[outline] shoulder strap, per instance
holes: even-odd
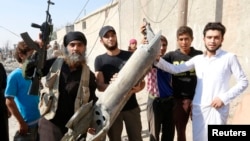
[[[58,104],[59,94],[59,89],[58,91],[59,83],[60,69],[64,61],[65,60],[61,57],[58,57],[52,65],[49,72],[46,76],[46,78],[44,81],[45,84],[42,85],[44,85],[40,92],[41,92],[40,100],[39,105],[40,114],[43,116],[48,120],[52,119],[55,115]]]
[[[45,86],[51,89],[56,88],[54,87],[58,87],[58,86],[54,84],[56,83],[57,85],[59,81],[60,69],[64,60],[62,57],[58,57],[55,61],[51,67],[49,72],[47,76],[46,77],[46,81]],[[57,83],[55,82],[58,81]],[[56,74],[58,75],[55,75]]]
[[[83,64],[82,67],[82,71],[81,78],[77,94],[75,101],[75,111],[81,107],[81,105],[88,103],[90,95],[89,86],[90,71],[89,67],[85,64]]]

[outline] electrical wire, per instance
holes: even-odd
[[[75,23],[79,18],[83,11],[86,7],[89,1],[90,0],[87,0],[83,7],[76,18],[74,22]]]
[[[101,27],[101,28],[105,25],[107,18],[109,14],[110,6],[112,5],[114,0],[111,0],[109,7],[108,5],[109,8],[105,11],[108,13],[104,15],[106,15]],[[91,54],[95,47],[98,40],[99,36],[97,36],[95,41],[90,51],[86,56],[87,57]]]
[[[7,28],[2,26],[0,26],[0,28],[4,29],[14,35],[18,37],[20,37],[20,36]]]
[[[160,23],[166,19],[170,14],[176,6],[178,1],[179,0],[176,0],[175,4],[174,4],[168,13],[160,20],[154,21],[156,20],[154,20],[146,14],[146,13],[143,6],[142,5],[141,0],[140,1],[140,3],[142,11],[147,19],[149,19],[151,22],[156,23]]]

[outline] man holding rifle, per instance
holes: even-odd
[[[39,122],[39,132],[41,141],[59,141],[67,131],[66,124],[72,116],[79,106],[93,100],[94,102],[98,99],[95,94],[96,86],[94,73],[91,72],[89,68],[86,64],[85,51],[86,53],[87,42],[86,38],[84,34],[80,32],[70,32],[65,35],[63,43],[66,48],[66,51],[62,57],[48,59],[45,63],[42,72],[43,76],[46,76],[46,80],[43,88],[41,92],[40,111],[43,116]],[[30,77],[33,73],[36,66],[35,63],[35,58],[31,57],[25,67],[24,71],[25,77]],[[48,96],[50,101],[51,99],[51,104],[46,103],[46,99]],[[83,84],[82,80],[88,83]],[[80,137],[86,137],[86,134]],[[41,110],[45,108],[45,111]]]

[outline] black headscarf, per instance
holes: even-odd
[[[83,42],[83,43],[86,47],[87,43],[87,40],[85,36],[82,32],[77,31],[71,32],[70,32],[65,35],[64,38],[63,43],[66,48],[67,46],[71,41],[75,40]]]

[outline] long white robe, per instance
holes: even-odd
[[[246,89],[248,85],[248,81],[246,76],[241,67],[237,58],[234,54],[218,49],[215,56],[209,57],[204,54],[196,56],[191,59],[183,64],[179,65],[173,65],[161,59],[157,62],[155,62],[155,66],[164,70],[171,73],[178,73],[187,71],[191,69],[195,68],[197,78],[197,82],[194,99],[193,100],[192,117],[193,137],[193,141],[207,141],[208,139],[207,133],[208,125],[213,124],[226,124],[229,112],[229,104],[234,98],[242,93]],[[219,97],[223,102],[224,106],[218,109],[211,107],[211,103],[215,97]],[[237,82],[231,89],[229,84],[232,74]]]

